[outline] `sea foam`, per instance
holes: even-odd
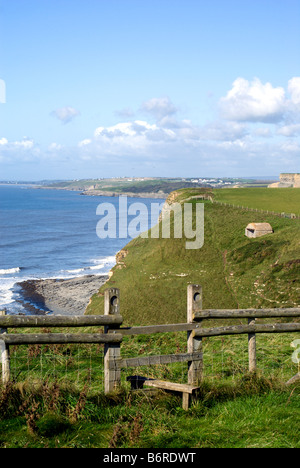
[[[21,268],[19,267],[15,267],[17,268],[4,269],[0,269],[0,275],[5,275],[12,274],[20,272]]]

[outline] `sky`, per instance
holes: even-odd
[[[300,0],[24,0],[0,0],[0,180],[74,179],[112,177],[274,177],[283,172],[300,172]]]

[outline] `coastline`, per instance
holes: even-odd
[[[91,271],[79,271],[85,269],[72,270],[65,270],[77,277],[70,277],[58,274],[47,278],[47,273],[41,273],[32,275],[22,272],[19,276],[19,273],[10,278],[4,275],[4,280],[9,279],[11,283],[3,282],[4,285],[0,292],[4,291],[3,300],[3,306],[9,313],[16,314],[42,315],[46,314],[65,315],[83,315],[92,297],[109,278],[107,268],[100,275],[93,271],[96,267],[85,268]],[[168,195],[163,193],[138,193],[102,192],[90,190],[83,194],[81,190],[74,190],[66,188],[58,188],[41,186],[28,184],[28,188],[32,189],[61,190],[66,192],[71,191],[81,195],[96,196],[124,196],[140,198],[155,198],[157,199]],[[14,187],[18,184],[6,184]],[[28,267],[21,266],[20,270]]]
[[[168,194],[161,192],[127,192],[107,191],[95,190],[89,189],[91,190],[87,190],[81,191],[80,195],[87,196],[95,196],[116,197],[126,196],[129,198],[143,198],[162,199],[166,199],[168,196]]]
[[[16,284],[21,289],[20,294],[23,299],[20,301],[25,309],[31,314],[39,314],[70,315],[83,315],[90,300],[93,294],[97,293],[100,288],[108,279],[108,275],[89,275],[68,279],[60,279],[28,280]]]
[[[34,186],[31,188],[42,190],[49,190],[66,191],[77,192],[81,195],[85,196],[114,197],[126,196],[129,198],[142,198],[149,199],[147,198],[158,199],[166,199],[170,193],[158,192],[143,192],[109,191],[93,189],[74,188],[62,187],[40,186]]]

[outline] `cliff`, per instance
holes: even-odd
[[[115,197],[124,196],[138,198],[147,198],[160,199],[164,199],[168,197],[168,194],[161,191],[155,192],[140,192],[112,191],[108,191],[96,190],[92,188],[91,189],[85,190],[80,194],[82,195],[93,196],[98,196]]]
[[[300,173],[284,173],[280,174],[280,181],[276,183],[272,184],[269,185],[269,188],[287,188],[291,187],[296,188],[300,188]]]

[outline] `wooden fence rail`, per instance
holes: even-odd
[[[4,316],[0,316],[0,328],[22,328],[29,327],[27,328],[38,327],[85,327],[94,326],[117,325],[121,325],[123,322],[123,318],[119,315],[110,315],[78,316],[26,316],[6,315]]]
[[[211,202],[212,203],[233,208],[242,209],[248,211],[259,213],[264,213],[270,215],[272,215],[284,218],[295,219],[300,219],[300,215],[298,214],[292,213],[278,212],[267,210],[256,208],[247,207],[235,204],[229,203],[214,199],[212,196],[203,194],[201,195],[197,195],[193,196],[186,200],[185,201],[192,199],[207,200]]]
[[[121,369],[132,367],[148,366],[181,362],[187,362],[188,384],[179,384],[171,382],[163,382],[136,376],[128,378],[132,385],[158,387],[182,392],[184,409],[189,406],[190,398],[194,393],[202,379],[203,373],[203,359],[202,338],[207,337],[248,334],[249,371],[256,371],[256,333],[288,333],[300,331],[300,323],[256,323],[256,319],[263,318],[300,318],[300,308],[254,309],[212,309],[202,310],[202,287],[198,285],[188,285],[187,292],[187,323],[126,327],[121,328],[123,321],[120,311],[120,292],[118,288],[107,289],[104,294],[104,316],[7,316],[4,311],[0,311],[0,344],[2,360],[2,380],[5,385],[10,379],[9,345],[80,343],[104,343],[104,387],[105,393],[112,392],[120,386],[121,380]],[[157,333],[171,333],[181,331],[187,332],[187,353],[139,357],[134,357],[125,359],[121,357],[121,344],[124,336],[145,335]],[[45,327],[98,327],[103,326],[105,330],[94,333],[19,333],[9,334],[7,329]],[[242,324],[207,328],[203,328],[203,321],[212,319],[247,319],[247,324]]]

